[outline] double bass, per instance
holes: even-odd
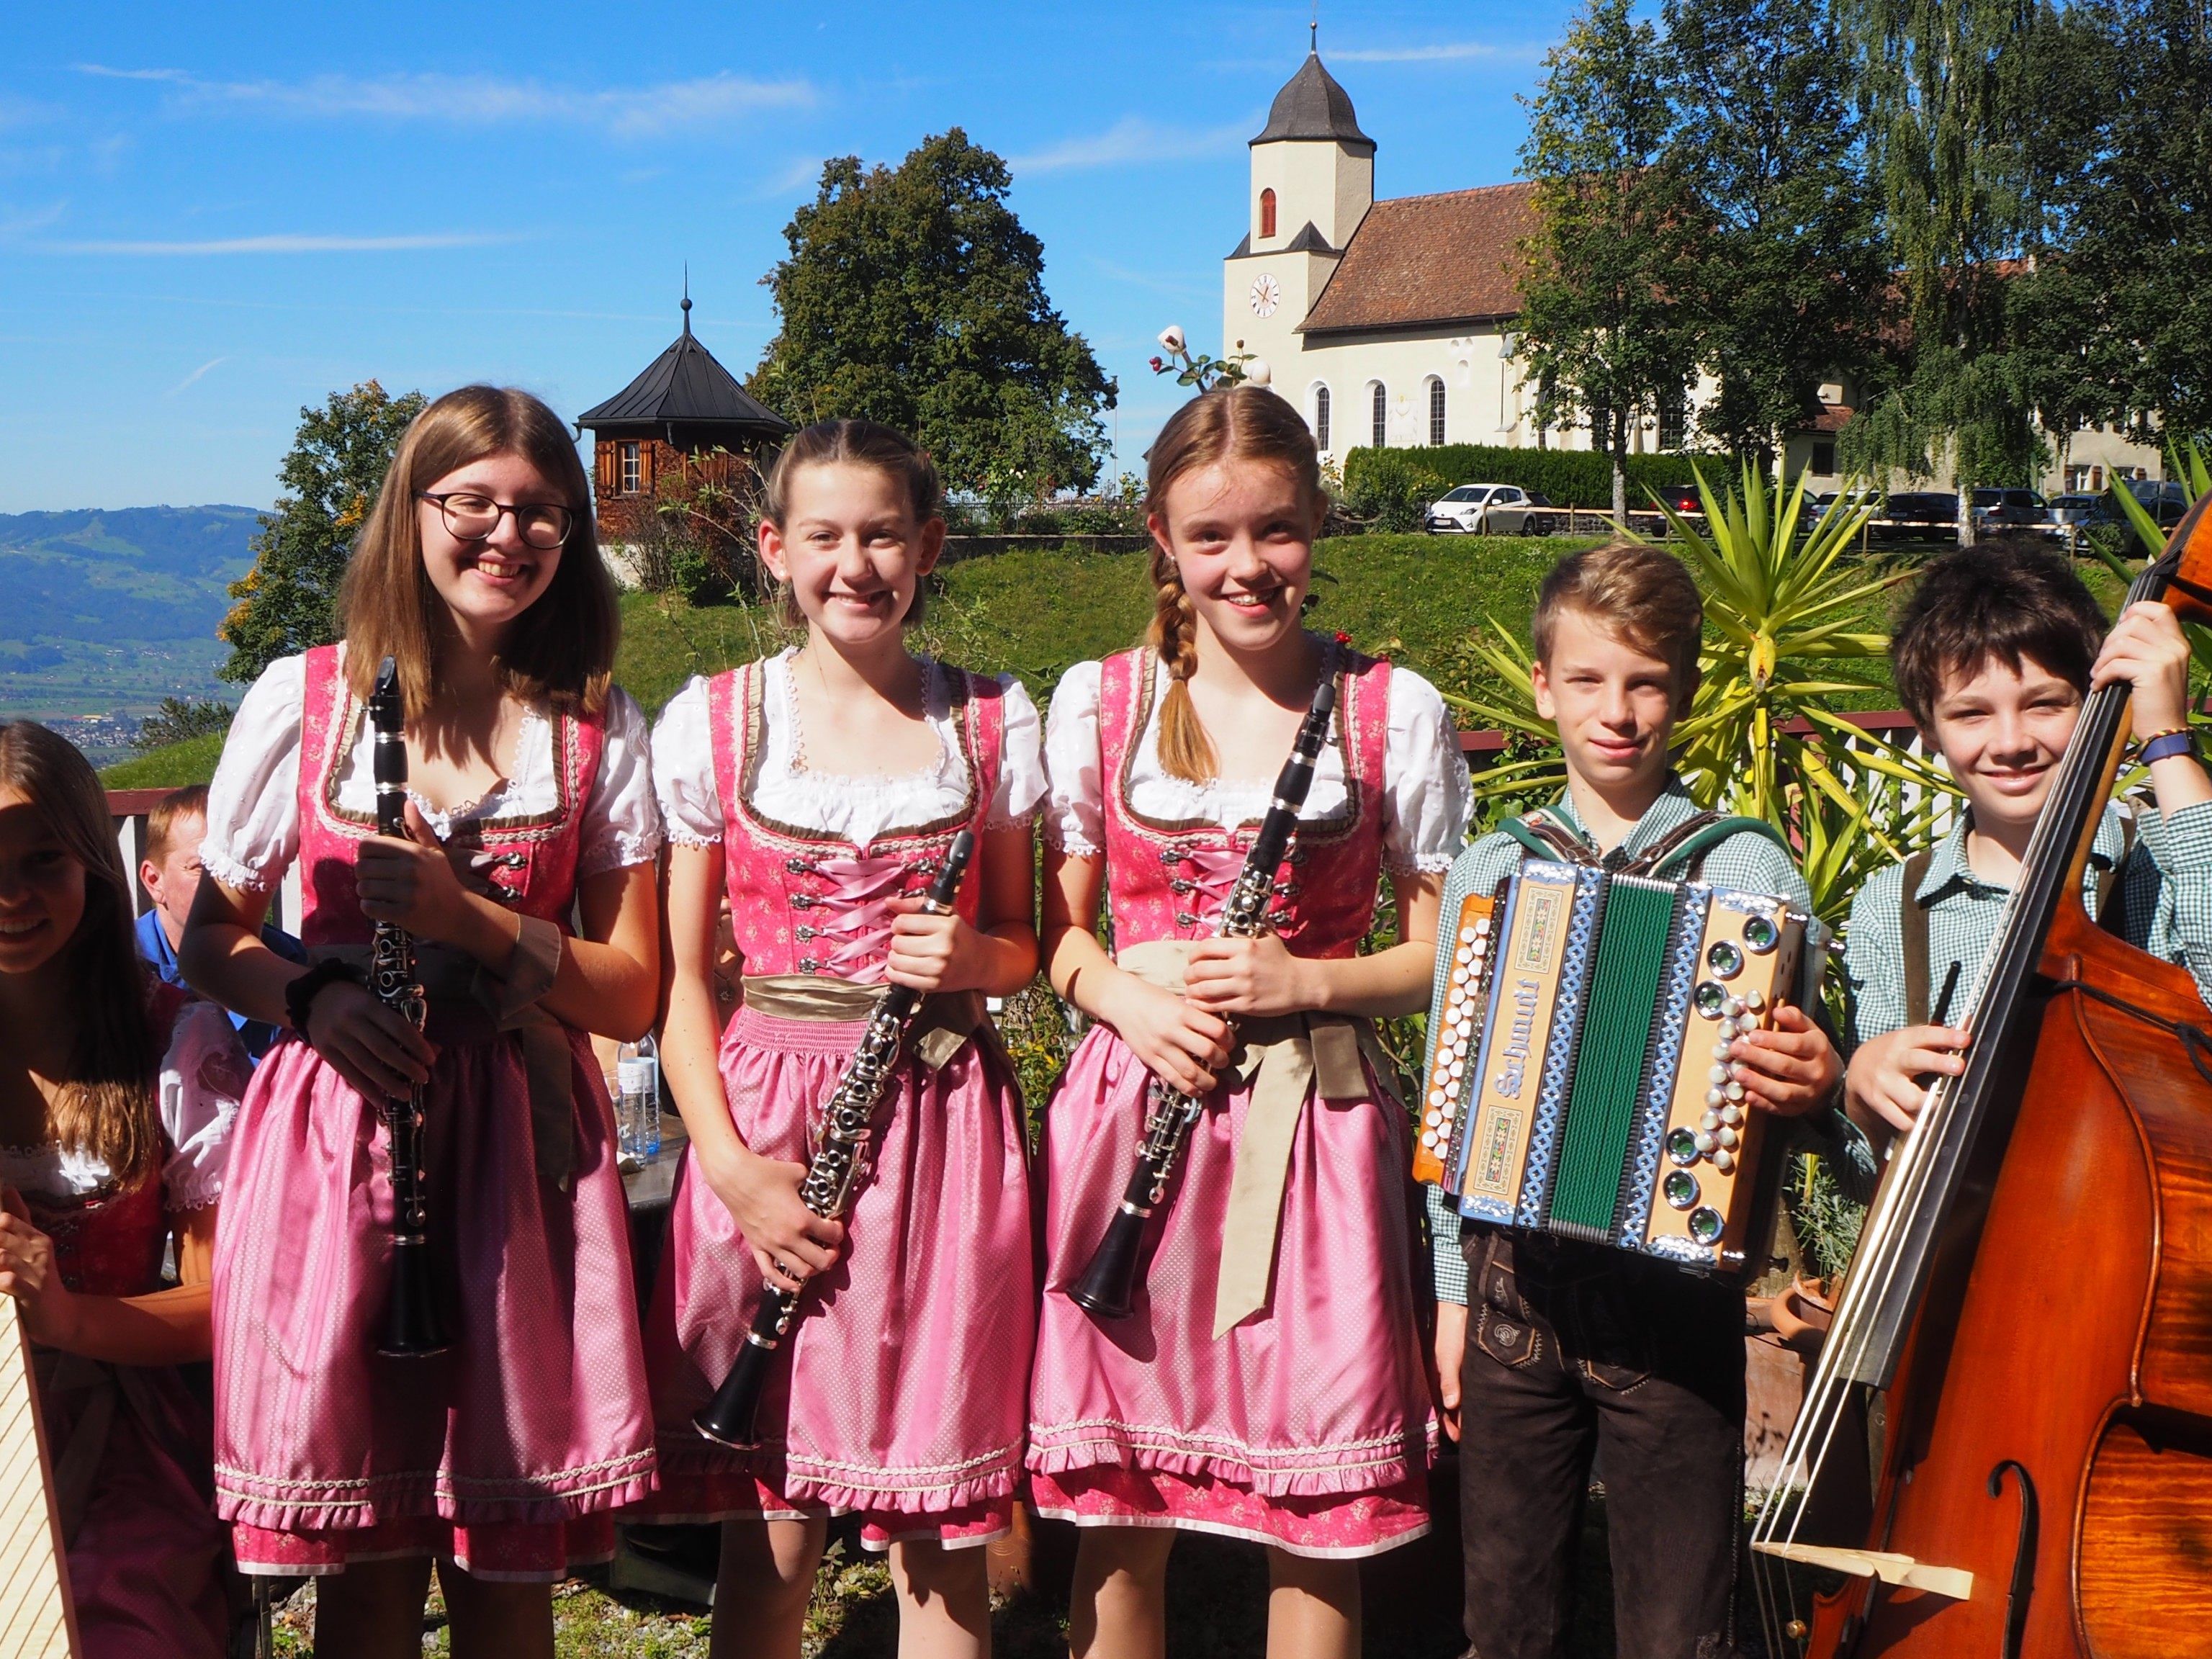
[[[2134,1659],[2212,1653],[2212,1017],[2190,975],[2100,928],[2081,904],[2083,868],[2125,746],[2130,688],[2116,684],[2090,694],[2053,783],[1971,1008],[1960,1022],[1973,1034],[1962,1073],[1937,1080],[1884,1174],[1776,1484],[1753,1528],[1751,1559],[1770,1653],[1795,1659]],[[1831,1459],[1852,1456],[1848,1425],[1876,1390],[1884,1406],[1871,1522],[1862,1538],[1815,1537],[1816,1505],[1802,1501]],[[2187,622],[2212,623],[2212,497],[2191,509],[2127,598],[2165,600]],[[1844,1575],[1839,1589],[1808,1595],[1806,1568]]]

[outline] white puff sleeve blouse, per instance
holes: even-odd
[[[1456,731],[1441,696],[1429,682],[1412,671],[1395,667],[1390,674],[1383,786],[1385,864],[1395,874],[1446,872],[1464,846],[1473,808],[1471,788]],[[1043,747],[1049,788],[1044,809],[1045,834],[1051,845],[1075,856],[1098,857],[1103,851],[1104,792],[1100,741],[1101,663],[1076,664],[1061,680],[1050,705]],[[1158,759],[1157,711],[1165,680],[1155,676],[1153,701],[1130,773],[1131,804],[1146,817],[1170,823],[1201,819],[1230,828],[1264,817],[1272,796],[1272,776],[1264,781],[1191,781],[1166,774]],[[1340,753],[1334,743],[1322,749],[1308,798],[1308,812],[1319,817],[1342,809],[1347,792]]]
[[[814,771],[803,762],[787,652],[764,661],[763,711],[766,745],[756,774],[752,807],[769,817],[864,847],[885,832],[902,826],[940,821],[959,809],[970,785],[943,675],[929,675],[926,719],[938,737],[938,758],[931,766],[906,775],[854,776]],[[709,847],[721,844],[726,825],[714,769],[708,679],[695,676],[670,702],[653,735],[655,784],[670,839],[677,845]],[[1035,820],[1047,790],[1038,712],[1025,690],[1012,675],[996,678],[1003,691],[999,777],[986,822],[987,830],[1023,828]]]
[[[299,853],[300,838],[298,799],[306,658],[294,655],[274,661],[247,691],[233,721],[210,793],[203,864],[208,872],[234,890],[257,893],[272,890]],[[635,702],[618,687],[611,690],[603,718],[604,748],[591,794],[583,807],[578,878],[649,862],[658,854],[663,835],[652,783],[648,726]],[[525,710],[513,773],[477,801],[443,811],[415,797],[416,808],[442,841],[461,823],[493,824],[551,811],[558,803],[553,721],[537,710]],[[337,780],[339,805],[349,811],[373,815],[375,806],[372,761],[374,733],[364,721]]]

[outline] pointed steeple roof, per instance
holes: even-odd
[[[575,424],[608,436],[620,435],[615,428],[641,428],[640,435],[659,435],[682,429],[709,441],[719,436],[774,438],[794,430],[791,423],[758,403],[691,333],[688,291],[682,302],[683,325],[679,337],[619,393],[578,416]]]
[[[1326,140],[1373,150],[1375,142],[1359,129],[1350,96],[1323,66],[1316,49],[1274,98],[1265,129],[1249,143],[1255,144],[1289,140]]]

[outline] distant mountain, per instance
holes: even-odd
[[[248,541],[258,528],[256,508],[217,505],[0,514],[0,716],[144,713],[167,696],[235,698],[239,690],[215,679],[214,670],[228,653],[213,632],[231,603],[225,588],[251,567]]]

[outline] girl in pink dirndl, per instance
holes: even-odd
[[[16,1298],[30,1339],[66,1565],[85,1659],[223,1659],[230,1632],[222,1530],[211,1512],[209,1411],[175,1368],[209,1352],[209,1272],[230,1130],[250,1068],[223,1011],[154,981],[139,963],[133,937],[131,894],[102,790],[88,763],[63,738],[27,721],[0,725],[0,1291]],[[179,1286],[162,1289],[163,1251],[173,1241]],[[0,1316],[0,1342],[16,1340]]]
[[[651,1431],[611,1109],[587,1034],[635,1037],[649,1026],[657,995],[657,820],[641,711],[608,681],[617,620],[574,445],[556,415],[526,393],[471,386],[437,400],[408,429],[356,550],[340,603],[346,641],[273,663],[242,702],[210,794],[204,884],[180,952],[185,973],[229,1006],[291,1028],[256,1072],[235,1133],[229,1220],[218,1241],[215,1300],[217,1505],[247,1572],[319,1574],[317,1628],[355,1652],[416,1652],[429,1564],[437,1560],[457,1651],[551,1652],[550,1586],[574,1563],[610,1554],[613,1508],[645,1495],[653,1474]],[[449,1348],[431,1358],[378,1354],[392,1273],[390,1150],[380,1103],[424,1081],[429,1258]],[[396,657],[406,699],[410,839],[379,836],[365,691],[382,655]],[[379,920],[411,933],[429,1014],[422,1035],[362,984],[359,970]],[[264,949],[256,931],[269,893],[295,858],[302,866],[304,970]]]
[[[858,1511],[864,1545],[890,1550],[906,1650],[981,1652],[989,1637],[982,1543],[1008,1530],[1018,1479],[1036,1297],[1020,1094],[981,1006],[984,994],[1010,994],[1034,975],[1032,820],[1044,789],[1036,712],[1018,685],[909,656],[902,635],[944,538],[936,469],[906,438],[870,422],[833,422],[805,429],[786,447],[770,479],[760,554],[805,646],[685,688],[655,729],[656,779],[672,843],[667,896],[673,976],[661,1058],[690,1135],[647,1331],[662,1480],[647,1514],[726,1522],[717,1597],[716,1651],[794,1655],[830,1515]],[[893,983],[930,991],[883,1103],[868,1170],[843,1224],[811,1216],[797,1194],[822,1118],[882,991]],[[710,1443],[692,1426],[738,1355],[769,1280],[804,1291],[794,1324],[775,1353],[750,1450]],[[918,914],[920,897],[959,830],[979,839],[952,917]],[[743,1005],[724,1029],[714,988],[717,914],[726,898],[743,971]]]
[[[1357,1561],[1427,1531],[1425,1473],[1432,1431],[1411,1269],[1408,1122],[1369,1021],[1425,1002],[1443,874],[1464,839],[1468,791],[1440,698],[1423,680],[1300,629],[1323,501],[1312,440],[1298,414],[1269,391],[1240,388],[1202,394],[1173,416],[1152,451],[1149,507],[1158,608],[1151,648],[1076,666],[1060,684],[1048,719],[1045,945],[1054,984],[1093,1019],[1047,1109],[1047,1268],[1026,1456],[1037,1511],[1083,1526],[1070,1632],[1077,1655],[1160,1651],[1164,1565],[1177,1528],[1249,1538],[1269,1547],[1273,1652],[1353,1653],[1359,1639]],[[1207,1098],[1177,1176],[1148,1226],[1141,1289],[1128,1318],[1096,1318],[1070,1298],[1128,1182],[1153,1076]],[[1223,906],[1320,674],[1339,678],[1335,720],[1279,882],[1271,934],[1254,940],[1216,938]],[[1397,899],[1400,944],[1360,956],[1386,870]],[[1103,891],[1114,955],[1093,935]]]

